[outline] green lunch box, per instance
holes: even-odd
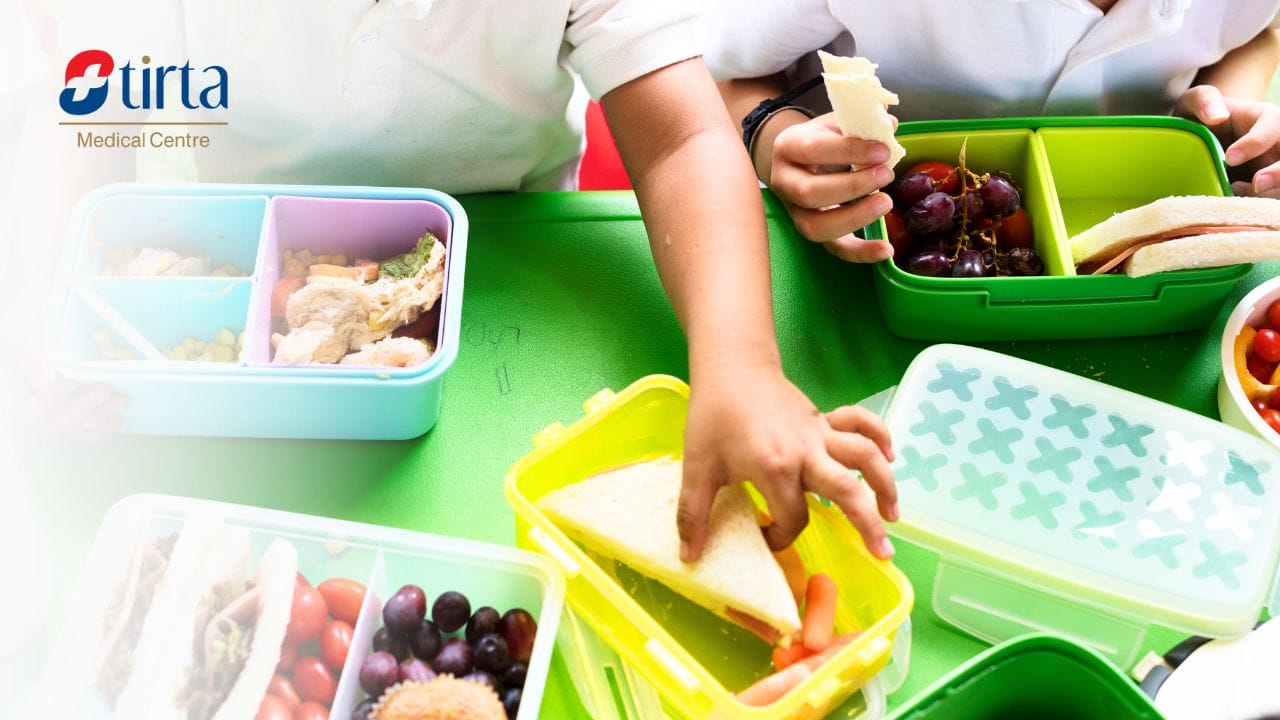
[[[947,675],[890,715],[890,720],[951,720],[957,718],[982,718],[986,720],[1008,720],[1028,718],[1043,720],[1159,720],[1161,715],[1139,689],[1107,661],[1091,650],[1056,636],[1039,634],[1024,636],[989,649]]]
[[[1068,245],[1069,238],[1114,214],[1172,195],[1231,195],[1220,145],[1206,127],[1174,117],[1052,117],[903,123],[896,134],[908,153],[897,169],[900,174],[917,162],[934,159],[956,165],[962,145],[966,145],[966,166],[976,172],[1005,171],[1022,190],[1022,203],[1033,225],[1034,248],[1045,262],[1045,275],[1034,277],[933,278],[910,274],[889,260],[877,264],[873,273],[881,311],[889,330],[902,337],[931,340],[981,341],[1119,337],[1177,332],[1206,326],[1216,316],[1226,296],[1249,270],[1250,265],[1166,272],[1135,278],[1122,275],[1076,276]],[[867,239],[885,239],[887,232],[882,219],[866,228]]]

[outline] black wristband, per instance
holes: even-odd
[[[741,123],[743,130],[743,141],[749,152],[760,128],[770,117],[784,109],[795,109],[814,117],[813,113],[807,109],[794,105],[792,101],[796,98],[812,89],[822,82],[822,78],[819,74],[788,92],[775,98],[767,99],[763,101],[744,117]]]

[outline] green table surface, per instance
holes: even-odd
[[[530,448],[530,437],[552,421],[571,422],[582,414],[581,402],[603,388],[619,389],[648,373],[667,373],[687,378],[686,345],[656,275],[634,198],[630,193],[553,193],[462,197],[471,220],[460,354],[446,377],[442,415],[436,427],[421,439],[402,442],[361,442],[125,437],[91,448],[20,436],[19,460],[48,543],[55,588],[48,620],[24,652],[0,664],[4,695],[11,698],[39,672],[100,518],[112,502],[130,493],[149,492],[196,496],[513,545],[514,517],[503,496],[502,481],[509,466]],[[767,193],[777,328],[787,374],[822,408],[853,402],[896,383],[915,354],[929,343],[891,336],[881,320],[868,267],[846,264],[797,236],[779,204]],[[1231,307],[1248,289],[1280,271],[1280,265],[1265,263],[1245,278],[1211,327],[1174,335],[1115,340],[993,343],[983,346],[1106,382],[1215,418],[1220,330]],[[930,609],[933,566],[921,556],[901,548],[897,562],[915,584],[914,638],[907,682],[889,701],[893,708],[987,646],[943,624]],[[562,663],[554,662],[541,716],[565,718],[585,716]],[[1166,649],[1177,636],[1165,632],[1148,638],[1148,649]],[[937,323],[948,322],[947,307],[938,307]]]

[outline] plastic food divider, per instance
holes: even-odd
[[[877,398],[896,445],[895,472],[903,515],[889,532],[940,555],[932,605],[941,618],[978,637],[995,643],[1030,631],[1050,631],[1094,647],[1123,668],[1131,664],[1150,625],[1212,637],[1240,635],[1251,629],[1263,607],[1277,608],[1274,580],[1280,548],[1280,453],[1260,439],[1205,417],[1088,379],[990,351],[959,345],[934,345],[916,356],[896,389]]]

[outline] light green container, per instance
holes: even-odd
[[[1277,609],[1276,567],[1280,554],[1280,452],[1256,437],[1196,414],[1092,380],[994,352],[960,345],[935,345],[917,355],[889,399],[878,398],[898,455],[893,465],[903,516],[888,529],[897,537],[938,555],[931,605],[940,618],[981,639],[996,643],[1031,632],[1050,631],[1093,648],[1123,668],[1130,666],[1153,626],[1215,638],[1248,633],[1264,607]]]
[[[978,172],[996,170],[1008,171],[1023,191],[1023,202],[1033,225],[1036,249],[1046,263],[1046,275],[1037,277],[935,278],[912,275],[888,260],[877,265],[874,274],[881,311],[888,328],[897,335],[916,339],[978,341],[1114,337],[1176,332],[1205,326],[1215,317],[1224,299],[1249,269],[1249,265],[1160,273],[1135,279],[1122,275],[1076,276],[1067,245],[1070,236],[1113,214],[1171,195],[1230,195],[1230,189],[1217,140],[1201,125],[1170,117],[1045,118],[904,122],[897,133],[908,154],[898,167],[900,172],[925,159],[955,163],[967,137],[966,165]],[[865,229],[868,239],[886,238],[882,220]]]
[[[1007,720],[1160,720],[1161,715],[1139,689],[1113,666],[1095,652],[1060,637],[1036,634],[1018,638],[984,652],[941,679],[891,715],[889,720],[951,720],[964,719]]]

